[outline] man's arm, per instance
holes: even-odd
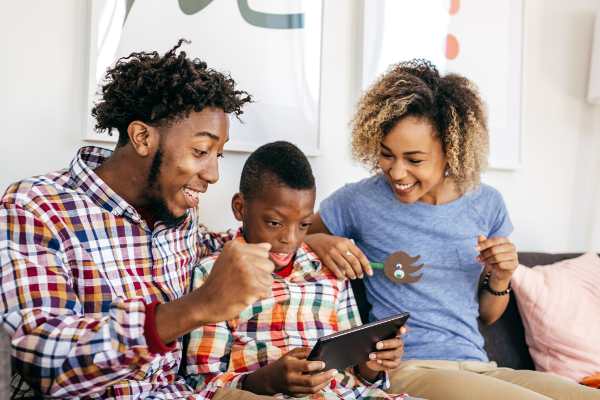
[[[270,244],[249,244],[231,241],[226,243],[210,274],[199,288],[180,298],[156,307],[155,318],[156,331],[164,344],[170,343],[182,336],[202,326],[229,320],[234,318],[246,308],[255,302],[270,297],[274,279],[271,274],[274,269],[274,264],[268,259],[269,255]]]
[[[242,389],[242,383],[247,373],[226,373],[229,366],[231,347],[234,341],[232,333],[226,321],[218,323],[206,325],[191,332],[186,356],[187,360],[186,381],[197,391],[214,387],[222,387],[238,389]],[[209,275],[219,254],[215,254],[200,261],[193,269],[191,283],[192,289],[197,290],[202,287]]]
[[[132,371],[159,360],[163,356],[150,353],[146,347],[143,327],[145,319],[145,302],[141,298],[128,299],[117,298],[109,304],[109,315],[101,318],[84,317],[82,305],[73,287],[69,266],[62,263],[62,244],[36,215],[20,207],[12,204],[4,204],[0,209],[0,264],[2,268],[1,302],[0,311],[3,326],[11,336],[15,369],[34,390],[48,396],[68,398],[92,394],[127,377]]]
[[[146,304],[143,298],[122,299],[116,297],[109,305],[103,296],[96,293],[93,286],[82,288],[86,281],[94,282],[93,268],[78,264],[71,270],[63,250],[68,244],[60,237],[55,237],[46,224],[33,212],[11,203],[0,205],[0,261],[3,283],[0,288],[2,299],[0,313],[4,327],[11,334],[15,357],[15,369],[35,391],[55,397],[78,397],[91,394],[126,378],[132,373],[164,357],[149,351],[145,338]],[[224,247],[222,263],[201,290],[155,308],[155,330],[163,343],[171,343],[181,336],[202,325],[230,319],[256,300],[270,296],[273,265],[268,259],[268,245],[251,245],[233,242]],[[108,308],[108,315],[98,318],[85,317],[83,307],[77,296],[82,292],[89,293],[98,311]],[[75,291],[73,278],[79,286]],[[228,296],[222,295],[232,289]]]

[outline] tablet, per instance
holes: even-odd
[[[369,354],[376,351],[376,343],[380,341],[394,338],[399,334],[399,330],[406,322],[411,313],[406,312],[401,314],[367,324],[354,328],[319,338],[307,359],[309,361],[321,361],[325,363],[325,369],[318,371],[314,371],[306,373],[311,375],[332,369],[340,371],[353,366],[369,361]]]

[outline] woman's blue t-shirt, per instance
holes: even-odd
[[[501,193],[491,187],[483,184],[475,191],[447,204],[432,205],[419,202],[404,204],[396,198],[386,178],[382,174],[342,187],[321,203],[319,212],[322,220],[333,235],[353,239],[371,262],[383,263],[390,254],[399,251],[422,256],[414,265],[426,264],[415,275],[424,274],[417,283],[394,283],[385,276],[383,269],[375,269],[372,277],[364,276],[368,300],[372,306],[369,319],[374,321],[407,311],[412,314],[409,320],[410,332],[404,336],[405,342],[403,359],[419,359],[488,362],[487,354],[483,349],[484,340],[478,330],[478,282],[484,266],[474,260],[479,253],[475,250],[478,235],[482,234],[488,237],[508,236],[513,230]]]

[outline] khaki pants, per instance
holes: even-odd
[[[402,362],[399,367],[389,372],[391,386],[387,393],[407,393],[411,396],[420,397],[430,400],[473,400],[477,399],[494,400],[600,400],[600,390],[587,387],[547,373],[525,370],[515,370],[507,368],[499,368],[495,362],[486,363],[473,361],[463,362],[428,360],[408,360]]]
[[[247,391],[227,388],[217,389],[211,400],[269,400],[273,400],[273,397],[257,395]],[[423,399],[416,399],[409,396],[403,400],[425,400]]]
[[[273,397],[267,396],[257,395],[248,391],[228,388],[222,388],[216,390],[211,400],[269,400],[273,400]]]

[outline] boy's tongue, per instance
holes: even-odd
[[[283,267],[287,266],[290,262],[293,255],[293,253],[284,253],[274,252],[270,251],[270,257],[273,262],[279,267]]]

